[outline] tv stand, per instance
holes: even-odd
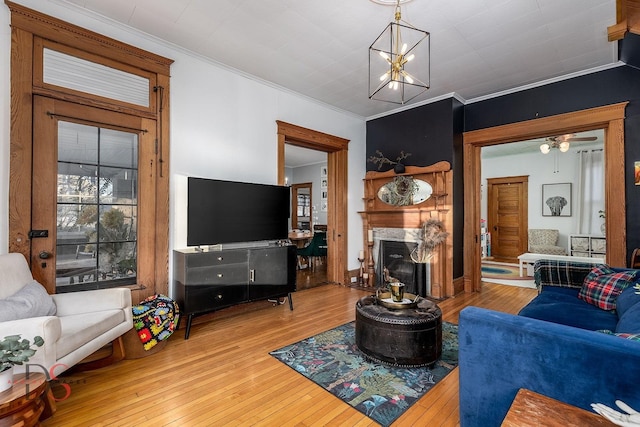
[[[187,317],[185,340],[189,338],[192,321],[194,317],[242,303],[259,300],[270,300],[288,297],[290,310],[294,309],[291,295],[296,289],[296,247],[291,244],[281,246],[264,246],[228,249],[217,251],[199,252],[195,249],[174,250],[174,294],[183,315]]]

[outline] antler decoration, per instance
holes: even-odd
[[[396,158],[396,161],[393,161],[384,156],[382,152],[376,149],[376,156],[370,156],[368,161],[378,165],[378,169],[379,171],[384,164],[395,165],[399,163],[404,159],[412,155],[411,153],[406,153],[403,151],[400,152],[400,156]]]

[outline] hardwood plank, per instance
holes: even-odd
[[[184,329],[177,331],[162,351],[139,359],[125,360],[99,370],[68,375],[61,378],[70,383],[72,392],[68,399],[58,402],[58,411],[41,425],[45,427],[62,425],[69,426],[101,425],[108,426],[207,426],[211,425],[266,426],[324,426],[328,425],[377,426],[375,422],[271,356],[268,352],[353,320],[356,300],[372,292],[331,284],[301,290],[294,294],[294,310],[290,312],[288,304],[274,306],[265,300],[234,307],[200,318],[194,323],[190,339],[184,340]],[[458,369],[451,373],[398,419],[393,426],[427,425],[459,426],[458,401]],[[438,303],[443,312],[443,320],[457,323],[460,310],[469,305],[474,305],[514,313],[536,296],[536,290],[496,284],[483,284],[479,292],[461,294]],[[54,385],[56,396],[60,397],[62,390]]]

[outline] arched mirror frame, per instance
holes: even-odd
[[[481,264],[481,255],[479,234],[480,226],[481,147],[554,135],[600,129],[604,129],[605,133],[604,149],[605,153],[605,201],[607,238],[606,245],[606,262],[614,266],[626,266],[626,224],[625,191],[619,191],[625,188],[624,125],[625,108],[628,102],[616,104],[489,128],[463,133],[464,177],[464,218],[464,288],[466,292],[479,291],[481,286],[480,276]]]

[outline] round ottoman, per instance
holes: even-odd
[[[433,302],[423,298],[419,299],[416,307],[404,309],[390,309],[378,304],[376,297],[372,295],[360,299],[356,304],[356,322],[355,337],[357,347],[371,360],[395,366],[403,366],[412,367],[433,365],[440,358],[442,350],[442,313],[439,307]]]

